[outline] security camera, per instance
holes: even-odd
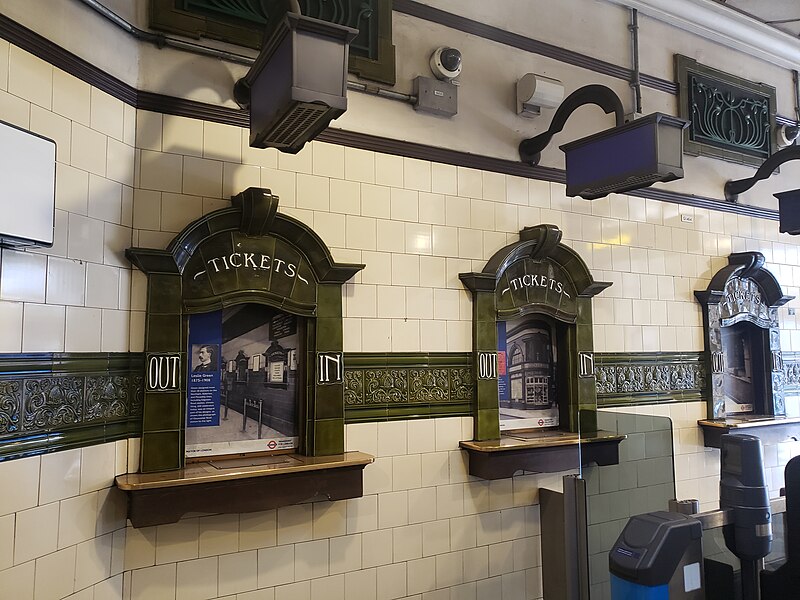
[[[430,60],[430,66],[433,73],[437,79],[448,81],[452,80],[460,74],[462,69],[462,57],[461,53],[458,49],[447,47],[439,47],[432,54]]]

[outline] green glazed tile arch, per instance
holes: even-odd
[[[186,370],[187,315],[244,303],[261,303],[307,318],[305,380],[298,410],[301,429],[300,451],[308,455],[338,454],[344,451],[344,385],[327,385],[323,393],[315,375],[315,357],[319,352],[342,353],[342,285],[365,266],[335,262],[328,247],[314,231],[300,221],[278,212],[278,198],[267,189],[250,188],[232,198],[232,207],[212,212],[191,223],[173,239],[166,249],[128,248],[126,255],[133,264],[148,275],[148,308],[146,326],[146,348],[148,352],[180,352],[182,373]],[[162,412],[173,416],[166,420],[152,416],[144,421],[141,461],[142,472],[181,469],[185,461],[183,448],[186,387],[182,380],[179,392],[168,397],[152,393],[144,394],[145,414],[152,415]],[[276,257],[281,247],[293,257],[292,270]],[[209,266],[219,251],[223,257],[227,251],[224,273],[214,262],[214,273]],[[257,265],[254,257],[260,243],[263,248],[259,260],[268,262]],[[290,286],[275,275],[282,266],[285,279],[294,281]],[[203,277],[209,281],[205,288],[193,280]],[[205,274],[194,270],[204,264]],[[207,246],[212,259],[204,254]],[[296,285],[300,279],[307,285]]]

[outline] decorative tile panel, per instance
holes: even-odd
[[[143,356],[139,354],[48,354],[0,355],[0,461],[35,454],[114,440],[140,434],[143,391]],[[44,434],[42,440],[30,443],[31,435]],[[24,450],[15,442],[25,437]]]
[[[372,420],[391,418],[407,418],[411,416],[428,416],[470,414],[473,398],[474,381],[470,364],[471,354],[382,354],[350,353],[345,355],[344,391],[347,421]]]
[[[613,354],[595,353],[595,378],[599,405],[606,406],[701,400],[707,383],[706,369],[702,359],[702,353],[627,353]]]

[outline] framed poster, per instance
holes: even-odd
[[[186,401],[186,459],[257,452],[262,453],[293,451],[298,447],[299,368],[290,369],[288,362],[290,354],[296,362],[303,355],[301,345],[304,328],[298,324],[301,318],[261,304],[242,304],[207,313],[189,315],[187,392]]]
[[[559,412],[556,393],[556,374],[557,360],[552,327],[545,321],[526,317],[518,319],[497,322],[498,338],[498,387],[500,430],[505,431],[524,429],[556,428],[559,424]]]

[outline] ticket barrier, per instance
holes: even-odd
[[[693,515],[665,512],[649,513],[632,517],[612,548],[609,555],[612,600],[709,600],[718,598],[722,584],[709,585],[709,595],[704,592],[705,576],[717,577],[718,571],[708,569],[708,561],[702,561],[702,530],[721,526],[726,546],[739,559],[741,566],[740,590],[733,592],[731,576],[724,600],[760,600],[759,576],[763,558],[769,554],[772,543],[772,512],[765,480],[761,442],[755,436],[726,434],[721,437],[720,510]],[[765,600],[777,600],[778,596],[764,595]],[[786,597],[798,598],[796,586],[795,595]]]

